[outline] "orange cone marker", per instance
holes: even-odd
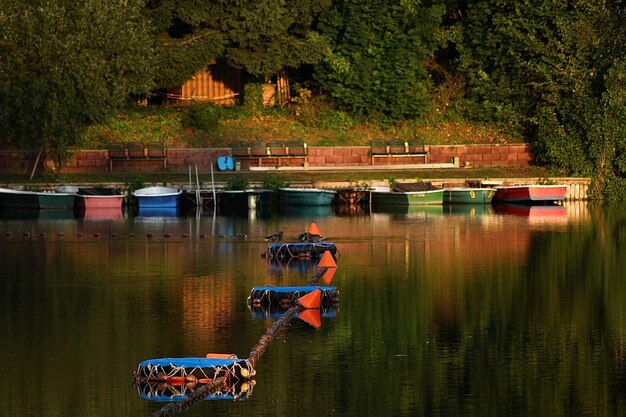
[[[326,285],[330,285],[331,282],[337,269],[338,268],[328,268],[326,272],[323,274],[322,279]]]
[[[316,309],[320,307],[321,303],[321,290],[317,289],[303,296],[298,299],[298,303],[303,307],[307,309]]]
[[[315,328],[321,327],[321,318],[319,309],[307,309],[299,313],[298,317],[305,322]]]
[[[318,265],[316,266],[319,268],[323,267],[336,268],[337,266],[332,255],[329,251],[325,251],[322,256]]]
[[[320,235],[321,237],[321,234],[316,224],[314,222],[310,224],[308,229],[307,232],[312,235]]]

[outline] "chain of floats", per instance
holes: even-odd
[[[218,391],[226,383],[226,377],[220,377],[203,386],[187,397],[178,402],[169,404],[157,411],[151,414],[150,417],[168,417],[177,413],[181,413],[206,397]],[[301,307],[297,304],[290,308],[277,320],[267,330],[260,339],[253,347],[247,359],[253,369],[254,369],[258,360],[263,354],[275,336],[285,327],[286,327]],[[327,267],[321,267],[309,280],[306,284],[308,286],[316,285],[329,268]]]

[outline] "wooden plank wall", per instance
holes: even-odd
[[[211,101],[219,105],[233,105],[240,94],[242,90],[241,71],[233,68],[221,62],[210,65],[195,75],[188,81],[181,86],[172,88],[168,90],[168,97],[169,101],[188,101],[192,100],[205,101]]]

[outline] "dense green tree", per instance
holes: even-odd
[[[428,94],[431,85],[426,67],[439,43],[439,27],[444,10],[442,5],[428,5],[416,0],[412,1],[396,0],[391,1],[377,0],[366,1],[356,0],[338,0],[333,2],[333,8],[325,13],[320,23],[320,32],[331,39],[332,49],[316,70],[316,76],[323,90],[332,97],[339,107],[361,114],[380,114],[394,119],[415,117],[424,113],[428,108],[430,102]]]
[[[567,174],[590,174],[624,169],[616,159],[618,153],[612,151],[621,139],[616,129],[607,129],[604,122],[616,116],[615,103],[620,102],[626,86],[615,82],[617,76],[609,74],[610,68],[623,59],[624,27],[624,10],[622,2],[577,0],[564,2],[549,0],[528,0],[513,2],[502,0],[471,2],[465,9],[462,5],[461,34],[456,46],[459,53],[459,69],[467,79],[468,114],[479,119],[498,123],[508,129],[522,132],[535,146],[535,155],[538,161],[554,165]]]
[[[199,0],[147,0],[144,10],[145,18],[150,22],[154,36],[157,41],[155,52],[155,82],[157,87],[164,88],[181,85],[195,74],[224,53],[225,37],[220,31],[215,14],[215,6],[214,2]]]
[[[220,0],[216,2],[220,7],[219,21],[220,29],[227,37],[227,45],[224,55],[230,64],[245,69],[248,73],[258,76],[267,76],[275,74],[284,67],[296,68],[304,64],[314,64],[320,61],[328,48],[328,40],[313,29],[313,25],[321,12],[329,7],[331,0],[243,0],[236,3],[226,0]]]
[[[217,58],[224,58],[231,67],[244,69],[248,73],[257,76],[272,76],[285,67],[297,67],[301,65],[319,62],[328,45],[325,39],[311,29],[312,24],[321,10],[328,6],[329,0],[299,0],[286,2],[282,0],[246,0],[235,2],[224,0],[213,1],[195,0],[149,0],[145,13],[153,23],[160,45],[158,53],[158,86],[165,87],[179,84]]]
[[[152,41],[144,24],[139,20],[141,2],[137,0],[80,0],[0,0],[0,107],[0,128],[2,132],[0,139],[4,146],[45,149],[49,156],[61,165],[67,156],[67,150],[78,143],[82,130],[90,124],[104,120],[125,102],[130,94],[146,92],[150,89]]]

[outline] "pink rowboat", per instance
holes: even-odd
[[[496,187],[496,192],[493,198],[494,202],[507,203],[523,203],[527,204],[540,203],[552,203],[564,201],[567,189],[564,185],[526,185],[524,186],[512,186]]]
[[[84,187],[65,186],[57,188],[57,192],[61,191],[75,194],[75,200],[74,207],[78,209],[120,209],[126,196],[118,190],[113,188],[95,187]]]

